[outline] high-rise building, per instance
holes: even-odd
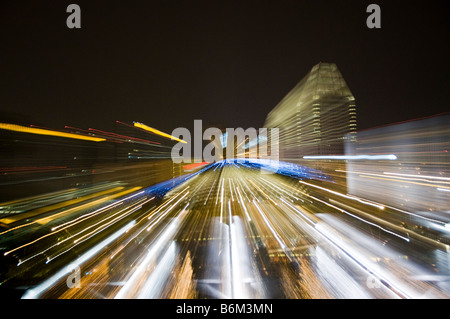
[[[356,130],[356,110],[355,99],[337,67],[335,63],[319,63],[291,90],[267,116],[264,126],[268,128],[279,127],[279,140],[280,160],[295,161],[306,155],[332,155],[344,153],[344,139],[353,137]]]

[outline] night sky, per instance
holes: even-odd
[[[203,119],[204,126],[261,128],[268,112],[320,61],[336,63],[356,99],[358,116],[358,128],[363,129],[449,111],[450,64],[448,0],[421,2],[421,7],[410,1],[317,0],[201,1],[164,0],[160,1],[97,1],[15,1],[0,2],[0,116],[5,119],[19,118],[26,124],[38,124],[53,128],[62,128],[67,125],[83,128],[112,129],[115,121],[139,121],[169,133],[176,127],[192,127],[194,119]],[[366,25],[366,8],[372,2],[381,6],[381,29],[369,29]],[[66,8],[72,2],[81,6],[82,29],[68,29]]]

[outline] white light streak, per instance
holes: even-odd
[[[55,274],[40,284],[33,288],[26,291],[26,293],[22,297],[22,299],[37,299],[43,293],[59,281],[70,274],[73,270],[75,266],[79,266],[81,265],[93,257],[99,252],[118,238],[134,225],[135,221],[128,224],[112,235],[82,255],[70,264],[64,267],[59,271]]]
[[[387,154],[383,155],[334,155],[312,156],[303,156],[303,159],[326,159],[347,160],[397,160],[397,156],[393,154]]]

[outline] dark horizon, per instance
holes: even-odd
[[[194,119],[203,119],[204,127],[212,125],[231,127],[262,127],[267,113],[319,62],[335,62],[356,99],[358,130],[439,114],[448,110],[449,65],[445,62],[450,54],[447,36],[449,21],[446,1],[435,1],[419,7],[404,1],[374,1],[381,6],[382,29],[369,29],[366,25],[366,8],[372,1],[328,1],[262,1],[255,4],[249,2],[165,1],[140,2],[108,1],[75,1],[81,8],[82,29],[72,30],[66,27],[66,7],[73,2],[27,1],[2,2],[0,12],[0,36],[3,44],[0,53],[3,78],[0,94],[2,101],[1,114],[14,113],[28,118],[29,124],[42,124],[59,130],[66,125],[87,129],[91,127],[110,131],[116,121],[139,121],[169,133],[177,127],[192,127]]]

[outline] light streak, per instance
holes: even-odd
[[[131,222],[109,237],[83,254],[70,264],[64,267],[55,274],[40,284],[33,288],[26,291],[26,292],[22,297],[22,299],[34,299],[39,298],[40,295],[46,291],[52,286],[61,280],[72,272],[76,266],[80,266],[84,263],[90,259],[107,246],[116,240],[130,228],[134,225],[135,221]]]
[[[187,142],[171,135],[158,130],[141,123],[137,122],[134,122],[134,126],[153,133],[170,139],[175,140],[182,143],[187,144]]]
[[[382,210],[386,209],[384,205],[380,205],[373,202],[361,199],[355,196],[351,196],[340,193],[329,189],[325,188],[312,184],[303,181],[299,181],[299,183],[303,184],[316,188],[320,189],[339,196],[349,199],[356,200],[364,204],[370,205],[378,208]]]
[[[147,229],[147,231],[150,231],[158,222],[160,220],[169,213],[172,209],[173,208],[185,197],[189,194],[189,191],[187,191],[181,198],[170,207],[154,221],[151,224]]]
[[[316,223],[313,221],[302,212],[296,208],[283,198],[280,199],[292,209],[298,213],[305,219],[307,220],[313,225]]]
[[[13,124],[4,123],[0,123],[0,129],[18,132],[25,133],[41,135],[60,137],[67,138],[91,141],[97,142],[106,141],[106,139],[87,136],[76,134],[57,131],[50,130],[46,129],[26,127],[24,126]]]
[[[14,216],[6,218],[0,220],[1,223],[9,224],[15,222],[19,220],[28,218],[61,208],[80,203],[81,202],[108,194],[122,189],[125,187],[115,187],[117,188],[110,189],[81,197],[67,201],[62,202],[40,208],[35,209],[31,211]],[[51,216],[56,216],[65,212],[65,211],[60,213]],[[19,226],[22,227],[31,224],[31,223]]]
[[[414,178],[408,177],[400,177],[403,175],[410,175],[408,174],[400,174],[390,173],[384,172],[383,174],[379,174],[366,172],[351,171],[341,170],[336,170],[336,172],[343,172],[353,174],[359,174],[359,176],[366,178],[370,178],[384,180],[388,181],[401,182],[424,186],[435,187],[440,187],[440,185],[429,184],[414,182],[412,181],[421,181],[429,183],[448,184],[448,182],[445,182],[446,178],[436,177],[431,176],[411,175],[409,176],[414,176]],[[429,181],[424,178],[434,179],[445,180],[443,181]],[[443,187],[446,188],[448,187]]]
[[[151,299],[158,298],[160,294],[164,289],[164,282],[168,279],[174,264],[175,264],[176,252],[176,245],[173,241],[166,251],[163,256],[158,262],[155,268],[151,273],[136,298],[137,299]]]
[[[250,221],[251,221],[251,219],[249,215],[243,200],[240,190],[238,186],[236,186],[237,192],[240,198],[242,207],[244,208],[244,211],[247,217],[247,220]]]
[[[107,220],[127,210],[130,210],[124,214],[119,218],[112,220],[115,221],[129,215],[135,211],[139,209],[146,203],[152,200],[154,198],[147,200],[145,198],[140,201],[134,204],[130,207],[126,207],[110,216],[107,217],[94,224],[89,226],[78,232],[60,241],[55,244],[48,247],[40,252],[33,255],[23,260],[21,259],[17,266],[19,266],[24,263],[40,255],[41,255],[55,247],[59,246],[63,243],[68,241],[84,232],[97,225],[103,223]],[[99,231],[101,231],[109,227],[113,223],[110,222],[99,227],[95,231],[83,236],[80,238],[74,241],[74,245],[63,251],[52,258],[48,257],[46,263],[47,264],[52,261],[52,260],[69,251],[79,244],[92,237]],[[120,205],[122,203],[108,207],[110,208],[114,208]],[[73,224],[65,227],[62,230],[73,226]],[[88,236],[88,238],[80,242],[81,238],[82,239]],[[136,205],[137,207],[132,208]],[[75,224],[82,222],[80,221]],[[91,216],[87,218],[91,218]]]
[[[145,272],[149,264],[154,260],[164,247],[165,245],[175,233],[180,223],[180,216],[178,216],[164,229],[163,233],[159,236],[155,242],[148,251],[146,256],[139,265],[118,293],[113,299],[121,299],[128,298],[131,290],[137,286],[140,279],[142,279],[142,276]]]
[[[411,184],[416,185],[431,187],[439,187],[440,185],[429,184],[416,182],[410,181],[405,181],[398,177],[395,177],[398,179],[390,178],[385,178],[381,177],[369,176],[370,175],[376,175],[374,174],[361,174],[360,177],[372,179],[383,180],[401,183],[407,183]],[[442,187],[441,185],[441,188],[448,188],[446,187]]]
[[[375,270],[366,262],[364,257],[359,253],[348,245],[332,231],[328,229],[328,226],[323,223],[315,223],[315,228],[327,241],[340,250],[355,261],[356,261],[358,265],[371,274],[375,275],[380,281],[380,282],[402,298],[411,298],[410,294],[404,291],[395,284],[390,281],[384,276],[379,272]]]
[[[231,179],[229,177],[229,185],[231,197],[233,202],[234,202],[234,198],[233,194],[232,185]]]
[[[270,198],[269,195],[268,195],[259,187],[252,181],[249,178],[248,180],[249,182],[263,194],[264,194],[265,197],[269,200],[276,206],[278,205],[275,201]]]
[[[384,155],[334,155],[312,156],[303,156],[303,159],[326,159],[347,160],[397,160],[397,156],[393,154],[388,154]]]
[[[205,166],[209,164],[209,162],[200,162],[202,163],[197,163],[186,165],[183,166],[183,170],[187,172],[191,171],[197,168],[199,168]]]
[[[404,237],[398,234],[384,228],[380,226],[379,225],[364,219],[349,212],[336,206],[331,204],[316,197],[305,193],[302,193],[306,196],[324,204],[341,212],[357,219],[367,224],[371,225],[380,229],[381,230],[391,234],[400,238],[410,243],[410,239],[406,237]]]
[[[76,234],[77,235],[88,230],[93,227],[100,225],[99,227],[89,233],[86,234],[74,240],[74,244],[76,244],[83,241],[86,237],[90,238],[99,231],[103,230],[124,217],[129,215],[135,211],[141,208],[144,204],[148,202],[149,201],[146,201],[142,203],[137,204],[139,205],[130,209],[130,207],[127,207],[100,221],[85,228],[81,232]],[[113,219],[106,223],[103,223],[107,220],[109,219],[127,210],[129,210],[127,212]],[[70,236],[73,237],[75,236]]]
[[[242,234],[243,230],[237,222],[239,220],[237,216],[234,216],[234,220],[233,223],[230,219],[230,224],[229,228],[230,232],[230,247],[231,253],[230,253],[232,277],[232,298],[238,299],[249,298],[247,290],[244,284],[244,273],[251,273],[247,263],[245,263],[242,257],[248,257],[246,249],[246,243],[244,238]],[[230,209],[230,216],[231,214],[231,207]]]
[[[271,224],[255,200],[253,202],[255,206],[260,213],[269,229],[271,231],[275,238],[278,242],[283,250],[287,249],[286,248],[286,246],[277,233],[273,228]]]
[[[450,181],[450,178],[446,177],[435,176],[425,175],[424,175],[404,174],[387,172],[384,172],[382,173],[387,175],[402,176],[407,177],[422,178],[436,179],[441,180]]]
[[[4,253],[4,257],[5,256],[15,251],[33,244],[41,240],[65,229],[71,226],[67,226],[65,227],[58,230],[59,231],[49,233],[38,238],[32,241],[15,248]],[[131,190],[125,192],[128,192],[135,191],[135,190],[140,188],[141,187],[137,187]],[[118,195],[111,195],[113,196],[109,196],[112,198],[116,197]],[[135,196],[138,194],[134,195]],[[125,193],[124,191],[123,193]]]
[[[94,231],[88,234],[81,237],[80,239],[85,239],[81,241],[77,240],[74,241],[74,245],[71,246],[67,249],[51,257],[48,257],[46,264],[47,264],[53,260],[66,253],[85,241],[90,238],[96,235],[97,233],[102,231],[110,226],[116,221],[121,218],[117,217],[117,218],[110,222],[99,227]],[[136,207],[121,216],[122,218],[125,216],[129,215],[135,211],[141,208],[142,207]],[[127,209],[122,209],[119,213],[125,210]],[[93,225],[94,226],[98,224],[100,223]],[[55,246],[59,244],[54,245]]]

